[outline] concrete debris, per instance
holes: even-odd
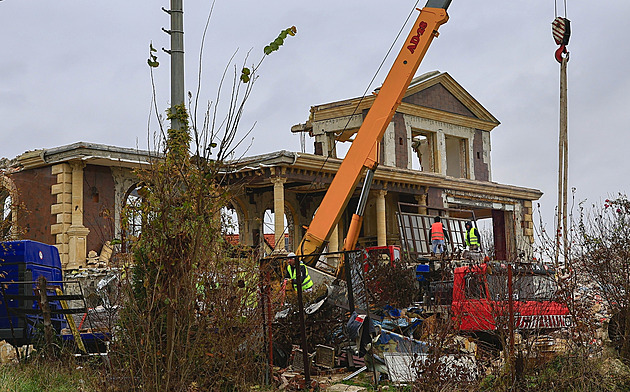
[[[279,375],[274,376],[274,380],[278,386],[278,390],[289,391],[302,391],[306,390],[310,391],[325,390],[325,385],[320,384],[317,380],[311,380],[308,386],[303,375],[296,373],[291,372],[287,372]]]
[[[18,363],[17,353],[14,347],[3,339],[0,343],[0,364]]]
[[[354,386],[342,384],[334,384],[327,389],[328,392],[360,392],[367,391],[367,388],[358,386]]]
[[[93,266],[97,264],[98,262],[98,255],[94,250],[90,250],[88,253],[87,260],[87,265],[89,266]]]
[[[110,260],[113,252],[113,249],[110,241],[106,241],[103,245],[99,257],[99,262],[107,264]]]
[[[477,355],[477,344],[475,343],[473,338],[469,337],[460,336],[458,335],[453,338],[455,343],[457,346],[459,352],[464,353],[470,354],[476,357]]]

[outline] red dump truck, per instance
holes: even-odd
[[[420,301],[428,313],[436,313],[451,318],[459,330],[471,332],[490,332],[509,322],[509,310],[511,301],[515,329],[526,330],[553,330],[571,326],[571,319],[567,306],[558,302],[555,270],[549,266],[537,263],[527,263],[509,264],[497,261],[478,263],[463,260],[438,263],[432,262],[416,264],[414,267],[419,286],[418,294]],[[403,253],[398,246],[383,246],[365,248],[366,259],[386,261],[394,265],[400,260]],[[433,266],[437,264],[441,267],[437,272]],[[510,270],[513,277],[509,280]],[[368,268],[367,262],[364,269]]]
[[[524,330],[539,330],[564,328],[572,325],[567,306],[557,301],[557,288],[554,269],[540,264],[522,264],[510,265],[499,262],[488,262],[476,265],[461,266],[454,269],[452,280],[433,282],[429,282],[429,292],[425,297],[430,307],[448,312],[460,330],[467,331],[493,331],[502,324],[507,326],[511,304],[514,320],[514,328]],[[512,279],[509,279],[509,268],[512,268]]]

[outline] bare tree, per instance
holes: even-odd
[[[221,209],[228,205],[234,190],[226,180],[229,169],[228,160],[245,138],[239,134],[240,119],[263,60],[281,45],[286,36],[295,34],[295,27],[283,30],[278,38],[267,47],[260,61],[252,67],[236,67],[231,59],[218,85],[216,103],[206,105],[202,122],[189,118],[189,113],[197,114],[198,98],[189,93],[190,108],[178,104],[167,111],[167,119],[182,125],[176,129],[160,130],[154,143],[159,152],[149,169],[137,172],[143,186],[138,190],[143,202],[133,212],[142,214],[142,232],[132,245],[128,262],[133,265],[124,275],[123,290],[126,294],[120,317],[121,325],[120,338],[114,352],[119,371],[130,376],[128,386],[148,391],[239,390],[260,379],[261,337],[255,330],[262,323],[257,309],[258,267],[250,251],[232,246],[223,237]],[[220,116],[217,103],[223,95],[223,86],[229,69],[234,69],[226,113]],[[149,65],[153,68],[159,64],[151,46]]]

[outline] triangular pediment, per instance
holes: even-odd
[[[442,73],[435,71],[420,76],[413,79],[402,101],[402,102],[416,106],[420,106],[441,111],[473,118],[498,124],[500,122],[488,111],[470,94],[457,82],[447,73]]]
[[[438,71],[433,71],[414,78],[406,92],[396,112],[409,115],[487,131],[490,131],[501,123],[470,94],[447,73],[442,73]],[[311,107],[311,114],[309,122],[336,119],[361,113],[370,108],[379,89],[377,89],[374,95],[324,104]],[[349,137],[357,130],[348,129]]]

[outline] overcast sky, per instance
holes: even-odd
[[[146,149],[152,88],[147,60],[149,41],[157,48],[169,48],[169,37],[160,29],[169,27],[168,15],[159,8],[169,6],[168,1],[3,0],[0,4],[0,117],[2,121],[0,156],[12,158],[26,151],[83,141]],[[290,126],[307,121],[310,106],[362,95],[416,0],[353,0],[285,1],[217,0],[209,29],[203,61],[202,100],[214,100],[220,75],[234,51],[239,64],[251,48],[251,61],[259,59],[263,48],[283,29],[295,24],[299,33],[265,61],[242,123],[244,131],[256,122],[249,155],[281,150],[300,151],[299,137],[290,133]],[[551,23],[554,18],[554,0],[453,0],[449,9],[450,21],[440,29],[441,36],[433,43],[417,74],[435,70],[447,72],[502,123],[492,131],[492,169],[495,182],[541,189],[545,194],[541,200],[545,219],[551,225],[556,196],[559,107],[559,65],[553,57],[556,46],[551,35]],[[577,188],[577,200],[599,201],[619,191],[628,192],[630,175],[629,152],[630,92],[628,34],[629,1],[612,1],[603,6],[590,1],[568,0],[568,17],[572,22],[569,70],[569,108],[570,186]],[[211,1],[184,1],[187,89],[195,91],[201,33],[210,8]],[[160,50],[157,56],[162,65],[155,71],[158,104],[163,111],[169,100],[169,56]],[[381,84],[394,57],[390,57],[369,91]],[[312,152],[312,143],[309,139],[306,152]],[[558,1],[562,16],[565,7]]]

